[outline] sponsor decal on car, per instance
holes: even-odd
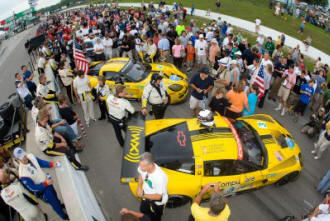
[[[267,129],[268,128],[266,123],[262,121],[257,121],[257,124],[260,129]]]
[[[286,137],[286,140],[287,144],[290,149],[294,149],[295,145],[295,144],[292,139],[291,139],[288,137]]]
[[[139,141],[141,132],[145,131],[143,127],[132,126],[128,126],[128,128],[127,128],[131,133],[130,147],[129,151],[124,157],[127,161],[134,162],[139,162],[140,157],[140,153],[139,146],[141,149],[140,144],[140,142]]]
[[[243,158],[243,150],[242,146],[241,141],[236,130],[232,124],[227,118],[223,117],[223,118],[227,123],[233,134],[237,144],[238,157],[237,158],[238,160],[242,160]]]

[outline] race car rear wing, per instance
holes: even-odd
[[[145,152],[145,121],[144,116],[140,113],[135,113],[129,120],[127,123],[127,129],[125,139],[123,154],[122,166],[121,171],[121,182],[127,183],[138,177],[137,169],[141,154]]]

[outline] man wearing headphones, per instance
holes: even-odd
[[[133,114],[135,111],[134,107],[131,104],[128,100],[123,97],[126,95],[125,87],[122,85],[118,85],[120,86],[117,86],[115,91],[115,95],[109,94],[107,100],[110,121],[112,124],[115,131],[116,137],[121,147],[122,146],[124,145],[124,140],[122,136],[122,132],[120,131],[126,131],[126,125],[127,113]]]
[[[144,116],[148,115],[147,114],[147,105],[148,101],[151,104],[152,108],[152,112],[154,116],[155,119],[161,119],[164,117],[165,111],[167,107],[168,102],[168,98],[167,94],[166,89],[162,81],[163,78],[161,74],[156,73],[152,75],[151,80],[145,87],[143,92],[142,99],[142,109],[141,111]]]

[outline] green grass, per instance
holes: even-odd
[[[273,16],[274,10],[268,9],[268,0],[221,0],[221,4],[220,13],[236,17],[250,21],[254,22],[257,16],[261,19],[263,25],[274,29],[296,38],[300,40],[305,40],[309,34],[312,38],[312,46],[317,48],[325,53],[330,54],[330,34],[326,32],[322,29],[308,23],[305,24],[305,31],[302,35],[297,32],[300,26],[301,20],[296,18],[292,16],[286,16],[287,20],[285,21],[278,17]],[[188,1],[182,1],[183,5],[187,7],[191,7],[193,2],[196,9],[202,9],[206,10],[210,9],[215,12],[217,10],[215,4],[215,0],[206,1],[190,0]],[[140,3],[142,1],[134,0],[119,0],[119,2],[136,2]],[[166,0],[166,4],[173,4],[174,0]],[[159,3],[159,1],[155,0],[154,3]],[[143,2],[147,3],[150,2],[146,0]],[[181,1],[176,0],[177,3]],[[100,2],[105,2],[101,0]]]

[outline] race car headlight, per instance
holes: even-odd
[[[178,84],[173,84],[168,87],[168,88],[173,91],[178,92],[178,91],[182,90],[183,86]]]

